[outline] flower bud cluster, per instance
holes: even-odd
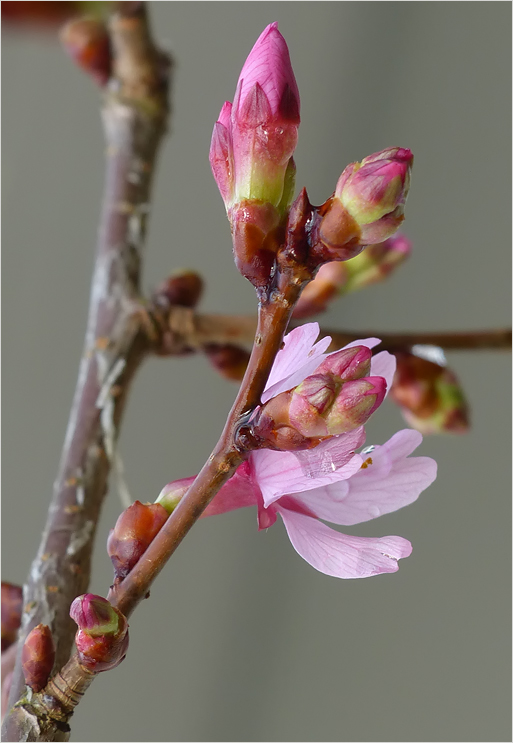
[[[103,597],[91,594],[86,594],[76,598],[70,608],[70,615],[79,627],[75,637],[75,643],[81,664],[97,673],[115,668],[125,657],[128,647],[128,623],[126,617]]]
[[[396,353],[397,365],[396,372],[391,390],[391,397],[399,406],[404,417],[409,424],[424,434],[447,432],[454,433],[465,433],[469,427],[469,416],[468,405],[461,386],[455,374],[449,369],[435,362],[411,353],[402,352]]]
[[[371,350],[364,346],[354,346],[327,356],[314,373],[294,389],[278,394],[263,405],[252,425],[252,433],[257,439],[264,440],[268,447],[283,451],[305,449],[315,446],[324,438],[349,432],[364,424],[384,399],[387,384],[382,377],[370,376]]]

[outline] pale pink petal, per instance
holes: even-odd
[[[344,348],[349,348],[357,346],[365,346],[371,349],[381,343],[381,341],[379,338],[369,337],[371,338],[362,339],[353,341],[347,344]],[[335,353],[337,352],[332,352]]]
[[[331,341],[331,337],[325,337],[315,344],[320,331],[318,323],[307,323],[291,331],[284,339],[284,346],[278,353],[274,362],[262,399],[263,403],[280,393],[288,390],[298,385],[308,376],[314,372],[323,360],[325,352]]]
[[[244,462],[237,470],[233,476],[224,484],[202,515],[203,517],[221,514],[244,507],[253,506],[258,504],[259,488],[252,480],[250,474],[250,468],[247,462]]]
[[[266,508],[285,494],[299,493],[348,478],[358,472],[363,461],[360,455],[353,452],[364,443],[365,435],[364,428],[360,427],[354,431],[327,439],[313,449],[297,452],[280,452],[264,449],[253,452],[250,459],[254,480],[258,482]]]
[[[294,496],[300,503],[308,508],[319,518],[341,525],[352,525],[364,522],[395,511],[415,501],[421,492],[427,488],[436,478],[437,465],[435,461],[426,457],[406,458],[420,443],[423,437],[416,431],[406,429],[396,433],[384,446],[377,446],[367,453],[361,452],[365,461],[372,460],[365,468],[361,469],[351,478]]]
[[[387,390],[385,396],[385,398],[391,388],[396,368],[396,357],[386,351],[382,351],[371,358],[371,374],[375,376],[380,376],[385,378],[387,385]]]
[[[370,538],[358,537],[342,534],[311,517],[277,506],[292,544],[298,554],[317,570],[328,575],[345,579],[369,577],[377,574],[394,572],[398,570],[397,560],[409,556],[412,548],[409,541],[397,536],[389,536],[381,538]]]

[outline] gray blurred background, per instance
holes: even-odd
[[[131,646],[124,664],[97,679],[73,718],[73,741],[448,741],[510,740],[510,354],[498,352],[456,352],[447,354],[472,403],[473,429],[467,436],[426,438],[420,450],[439,462],[438,480],[409,508],[346,531],[360,535],[399,534],[411,540],[415,549],[396,574],[345,582],[319,574],[295,554],[281,524],[259,534],[252,508],[198,523],[130,622]],[[165,143],[157,176],[144,277],[148,290],[176,267],[196,267],[208,280],[201,311],[251,313],[256,307],[253,289],[237,272],[232,262],[228,222],[207,162],[211,131],[223,101],[232,98],[241,65],[263,27],[276,19],[288,43],[302,99],[302,121],[297,152],[298,186],[306,185],[313,203],[321,203],[332,191],[343,166],[389,145],[410,146],[416,157],[405,231],[414,241],[414,256],[385,284],[349,296],[321,319],[326,326],[382,330],[473,329],[510,324],[510,4],[501,2],[150,2],[156,38],[176,56],[171,135]],[[60,454],[82,346],[102,188],[103,142],[97,89],[65,58],[52,34],[3,32],[3,578],[22,583],[35,554]],[[132,497],[152,501],[167,481],[197,473],[215,443],[236,392],[235,385],[215,375],[202,356],[146,362],[133,387],[120,444]],[[100,523],[91,592],[105,594],[112,576],[104,541],[121,508],[113,486]],[[389,401],[368,425],[368,442],[382,443],[405,423]]]

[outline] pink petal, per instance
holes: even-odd
[[[259,489],[253,482],[250,475],[250,468],[247,462],[244,462],[237,470],[230,480],[226,482],[203,513],[202,517],[210,516],[224,513],[244,507],[253,506],[258,504]]]
[[[341,525],[352,525],[364,522],[395,511],[415,501],[421,492],[427,488],[436,478],[437,465],[435,461],[426,457],[405,458],[421,443],[422,436],[416,431],[406,429],[396,433],[384,446],[377,446],[367,454],[361,453],[365,460],[370,457],[372,463],[360,470],[352,478],[293,496],[302,504],[308,508],[319,518]]]
[[[387,390],[385,396],[387,395],[391,387],[396,368],[396,359],[394,355],[387,352],[387,351],[383,351],[372,357],[371,364],[371,375],[380,376],[385,378],[387,385]]]
[[[354,453],[356,448],[363,444],[365,437],[365,430],[361,427],[349,433],[327,439],[313,449],[297,452],[280,452],[264,449],[253,452],[250,459],[253,472],[253,477],[260,487],[265,507],[278,500],[281,496],[294,493],[299,493],[348,478],[358,472],[363,461],[360,455]]]
[[[313,373],[323,360],[323,355],[332,340],[329,336],[315,343],[320,331],[318,323],[307,323],[291,331],[284,339],[284,347],[278,352],[269,377],[262,399],[263,403],[280,393],[288,390],[298,385],[308,376]]]
[[[398,570],[397,560],[409,556],[412,548],[409,541],[397,536],[389,536],[381,538],[368,538],[351,536],[339,533],[313,518],[277,506],[292,544],[299,555],[320,572],[339,578],[361,578],[384,573],[394,572]]]

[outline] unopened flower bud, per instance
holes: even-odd
[[[371,352],[369,348],[356,346],[337,352],[326,357],[314,373],[292,390],[278,394],[263,405],[253,426],[253,432],[257,439],[263,440],[274,449],[293,450],[310,448],[326,437],[346,433],[364,424],[383,400],[386,390],[385,378],[367,376],[370,370]]]
[[[342,264],[347,272],[347,280],[343,288],[344,293],[360,289],[383,280],[393,272],[411,254],[412,243],[403,234],[397,234],[382,242],[367,247],[356,257]]]
[[[128,623],[126,617],[103,597],[91,594],[85,594],[76,598],[70,606],[70,616],[77,624],[79,628],[75,636],[75,642],[81,664],[97,673],[115,668],[125,657],[128,646]]]
[[[1,586],[1,649],[3,653],[10,645],[16,641],[18,630],[20,626],[23,606],[23,592],[21,587],[7,582],[2,581]]]
[[[114,568],[116,582],[122,581],[138,561],[167,519],[168,514],[164,508],[157,504],[143,504],[136,500],[119,516],[115,526],[110,532],[107,542],[107,550]]]
[[[189,269],[181,269],[176,271],[157,287],[154,293],[154,297],[158,300],[161,298],[170,305],[176,305],[189,308],[195,308],[199,301],[204,288],[203,280],[197,272]]]
[[[39,623],[27,636],[22,651],[22,667],[26,683],[33,691],[37,693],[46,686],[52,670],[55,659],[55,648],[50,627]]]
[[[231,225],[236,263],[241,273],[256,286],[261,286],[268,282],[279,242],[276,231],[283,219],[292,200],[294,188],[295,167],[292,156],[296,146],[299,121],[299,95],[286,43],[278,29],[276,22],[267,27],[256,42],[241,71],[233,104],[226,102],[223,106],[213,131],[210,153],[211,168],[224,202]]]
[[[456,376],[450,369],[413,353],[401,352],[395,354],[397,359],[397,368],[390,394],[392,398],[399,406],[404,417],[409,424],[424,434],[428,434],[448,432],[453,433],[466,433],[469,428],[469,409],[461,386]]]
[[[330,303],[340,294],[345,286],[348,279],[347,266],[349,262],[339,262],[335,261],[322,264],[315,278],[304,289],[294,309],[292,317],[296,319],[303,319],[325,311]]]
[[[227,344],[223,345],[215,344],[207,344],[203,349],[210,363],[221,375],[227,379],[235,381],[240,381],[244,376],[250,356],[246,350],[239,347]]]
[[[168,483],[162,490],[157,498],[156,503],[160,504],[166,511],[170,515],[175,509],[178,504],[189,488],[194,478],[185,478]]]
[[[343,172],[337,184],[334,197],[328,205],[319,227],[319,238],[325,249],[325,257],[330,256],[332,260],[347,260],[358,255],[363,246],[382,242],[394,234],[404,219],[404,206],[409,189],[411,168],[413,163],[413,156],[410,150],[402,148],[389,148],[365,158],[361,163],[351,163]]]
[[[62,30],[60,35],[61,41],[66,51],[78,66],[91,76],[100,87],[104,87],[110,77],[112,64],[109,37],[104,23],[99,19],[88,17],[71,20]]]

